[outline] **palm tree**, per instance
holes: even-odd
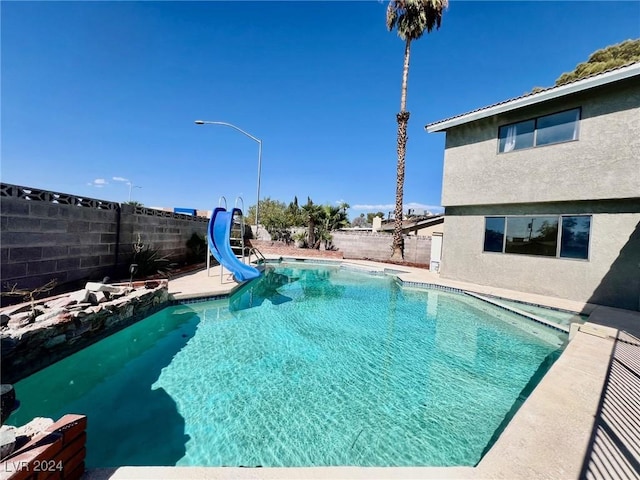
[[[389,2],[386,17],[386,24],[389,31],[396,29],[398,35],[405,43],[401,96],[400,111],[397,115],[398,128],[397,143],[397,155],[398,153],[394,228],[391,260],[399,261],[403,260],[402,212],[405,169],[405,158],[407,138],[407,126],[410,114],[406,109],[407,86],[409,66],[411,42],[421,37],[425,32],[429,32],[440,27],[444,9],[448,6],[448,0],[395,0]]]
[[[322,221],[325,213],[321,205],[316,205],[308,196],[307,204],[301,207],[301,209],[304,215],[308,225],[308,242],[309,248],[316,248],[316,240],[317,227]]]

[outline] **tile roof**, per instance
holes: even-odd
[[[526,93],[520,96],[499,102],[477,109],[428,124],[424,128],[429,131],[441,131],[446,129],[437,127],[441,124],[482,112],[496,109],[496,107],[505,106],[511,103],[515,103],[531,97],[532,101],[527,104],[534,104],[546,100],[549,96],[549,92],[554,92],[560,89],[571,90],[566,93],[572,93],[575,89],[566,88],[578,84],[584,84],[584,89],[592,87],[593,79],[600,78],[606,75],[610,75],[614,72],[622,70],[631,70],[632,75],[640,75],[640,62],[631,62],[626,64],[571,81],[558,86],[549,87],[533,92]],[[467,121],[472,121],[489,115],[489,114],[470,119]],[[613,77],[611,81],[620,80],[616,77]],[[460,124],[468,122],[461,121]],[[517,104],[512,108],[517,108]]]

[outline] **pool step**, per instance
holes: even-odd
[[[570,329],[566,326],[558,324],[528,312],[501,303],[491,298],[471,292],[467,291],[463,293],[498,307],[527,318],[552,328],[568,333]]]

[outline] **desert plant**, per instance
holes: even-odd
[[[301,231],[293,235],[293,239],[295,242],[297,247],[302,248],[306,245],[306,238],[307,236],[305,231]]]
[[[202,262],[206,260],[207,244],[206,238],[202,235],[198,234],[197,232],[193,232],[191,236],[186,243],[187,250],[187,254],[186,259],[188,264],[198,263]]]
[[[132,265],[135,265],[135,269],[132,268],[132,275],[137,278],[149,276],[158,273],[164,274],[170,270],[170,259],[166,257],[161,257],[158,249],[153,248],[152,246],[143,244],[141,238],[140,234],[138,234],[136,243],[133,244],[133,249],[134,253],[132,261]]]

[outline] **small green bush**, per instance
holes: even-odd
[[[195,231],[186,243],[187,253],[186,260],[188,264],[193,264],[203,262],[206,260],[207,244],[206,238]]]
[[[165,257],[160,257],[159,251],[150,245],[145,245],[142,243],[140,234],[137,235],[137,242],[133,246],[134,256],[133,254],[132,265],[135,265],[135,269],[132,275],[136,278],[141,278],[150,276],[159,273],[163,274],[170,271],[171,263],[170,259]]]

